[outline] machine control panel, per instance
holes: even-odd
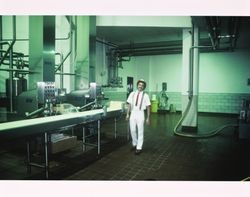
[[[54,102],[56,97],[56,93],[55,82],[37,82],[38,96],[38,103],[43,104],[47,102]]]

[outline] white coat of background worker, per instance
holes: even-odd
[[[126,120],[129,120],[131,136],[132,138],[132,150],[135,150],[135,154],[140,154],[142,150],[143,143],[144,137],[144,120],[145,122],[144,110],[148,109],[147,110],[146,124],[150,125],[150,107],[151,105],[150,100],[148,94],[143,91],[146,87],[146,82],[142,79],[141,79],[137,81],[137,90],[130,93],[130,94],[127,100],[128,106]]]

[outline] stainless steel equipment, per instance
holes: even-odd
[[[49,116],[53,114],[53,105],[55,105],[56,101],[56,95],[55,82],[37,82],[38,100],[38,104],[41,105],[42,105],[43,111],[44,116]]]
[[[96,83],[90,83],[90,85],[88,89],[78,90],[73,91],[68,94],[66,100],[66,102],[78,107],[82,110],[85,109],[95,109],[102,108],[102,101],[104,97],[104,95],[102,91],[101,86]]]
[[[45,104],[49,102],[50,103],[54,103],[56,102],[55,95],[56,90],[55,89],[55,82],[37,82],[38,103],[41,104]]]
[[[6,94],[7,98],[10,98],[12,96],[13,101],[12,106],[13,104],[13,110],[16,111],[17,109],[17,96],[22,93],[22,92],[27,90],[27,80],[25,78],[21,77],[22,78],[16,77],[15,76],[12,80],[12,83],[10,83],[10,79],[6,79],[5,83],[6,87]],[[11,90],[10,85],[12,85],[12,89]]]
[[[56,115],[57,111],[55,108],[57,106],[55,105],[70,104],[78,108],[80,111],[94,109],[99,109],[103,107],[102,102],[104,95],[102,91],[101,86],[96,83],[91,83],[88,89],[79,90],[73,91],[66,95],[64,89],[57,89],[55,86],[55,82],[37,82],[37,89],[21,93],[18,97],[17,106],[17,111],[20,116],[25,117],[45,116]],[[73,110],[77,112],[79,110]]]
[[[55,87],[55,82],[37,82],[37,89],[29,91],[24,92],[19,95],[17,101],[17,111],[20,116],[29,117],[38,116],[43,113],[43,116],[48,116],[54,114],[53,107],[56,103],[56,100],[57,90]]]

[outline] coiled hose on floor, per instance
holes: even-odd
[[[174,134],[180,136],[184,137],[197,138],[207,138],[212,137],[219,133],[220,132],[224,129],[230,127],[238,127],[238,125],[236,124],[232,124],[222,125],[222,126],[215,129],[205,134],[194,134],[186,133],[178,131],[177,130],[183,121],[187,114],[190,109],[193,98],[192,94],[189,98],[189,101],[187,106],[182,116],[176,125],[174,129]]]

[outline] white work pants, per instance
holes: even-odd
[[[132,110],[130,118],[130,129],[132,140],[132,145],[137,147],[135,148],[139,150],[143,149],[142,148],[144,135],[144,111],[142,110]]]

